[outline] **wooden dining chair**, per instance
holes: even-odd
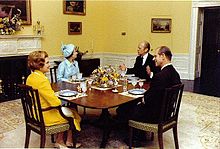
[[[56,83],[57,81],[57,70],[58,66],[54,66],[50,68],[50,73],[51,83]]]
[[[165,89],[165,93],[163,99],[162,108],[161,110],[159,122],[156,124],[140,122],[132,120],[129,120],[129,148],[133,147],[132,146],[132,138],[133,128],[134,128],[148,132],[151,132],[152,136],[151,135],[151,140],[153,140],[154,134],[155,133],[157,133],[158,136],[159,146],[160,149],[163,149],[163,133],[172,128],[173,128],[173,132],[175,144],[175,148],[178,149],[179,149],[178,140],[177,129],[178,119],[178,115],[181,101],[184,85],[185,84],[180,84],[176,85],[171,87],[172,88],[167,88]]]
[[[74,148],[76,145],[76,131],[77,133],[72,117],[67,117],[62,113],[61,106],[54,107],[50,107],[45,109],[42,109],[40,103],[38,91],[37,89],[34,89],[30,86],[22,84],[18,84],[18,88],[21,95],[21,99],[24,113],[26,128],[25,148],[28,148],[29,144],[31,130],[35,132],[41,136],[40,143],[40,148],[44,148],[45,146],[46,139],[46,135],[52,135],[56,134],[60,132],[64,132],[68,130],[72,130],[72,136]],[[55,125],[51,126],[45,126],[44,120],[42,112],[52,110],[50,109],[55,109],[59,110],[60,114],[68,121],[68,123]]]

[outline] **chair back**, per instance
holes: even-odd
[[[57,70],[58,66],[53,66],[55,67],[50,68],[50,73],[51,83],[56,83],[57,81]]]
[[[32,124],[36,126],[38,126],[42,128],[45,126],[43,118],[42,110],[39,98],[38,90],[36,89],[34,89],[30,86],[22,84],[18,84],[19,90],[21,95],[21,99],[24,113],[26,124]]]
[[[158,123],[168,123],[174,120],[178,121],[178,115],[183,92],[184,84],[177,84],[179,85],[175,85],[169,88],[166,88],[163,100],[161,112],[160,118],[160,122]]]

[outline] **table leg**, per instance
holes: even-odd
[[[109,137],[110,131],[111,133],[111,129],[112,121],[111,116],[108,110],[109,109],[102,109],[102,112],[99,118],[100,119],[98,120],[102,122],[103,132],[102,140],[100,146],[100,148],[105,148],[106,145]]]

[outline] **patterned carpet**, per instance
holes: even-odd
[[[220,99],[215,97],[207,96],[188,92],[184,92],[180,112],[178,129],[179,131],[179,140],[180,148],[193,148],[197,147],[205,149],[216,149],[220,148]],[[11,101],[0,103],[0,143],[4,136],[3,134],[15,129],[24,124],[23,112],[20,100],[15,100]],[[82,128],[82,132],[81,132],[78,140],[82,143],[82,147],[86,148],[90,147],[95,148],[99,147],[99,142],[100,144],[102,134],[101,130],[93,126],[83,125]],[[126,146],[123,142],[123,133],[119,133],[114,131],[110,134],[110,138],[107,145],[107,148],[123,148]],[[164,137],[165,147],[167,142],[171,142],[173,146],[172,132]],[[146,146],[154,145],[154,147],[157,146],[157,140],[155,140],[153,144],[151,143],[147,143]],[[10,147],[9,145],[5,147]],[[171,146],[167,148],[172,148]]]

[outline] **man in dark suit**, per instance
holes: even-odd
[[[119,117],[119,118],[123,119],[127,122],[130,118],[137,121],[144,122],[157,123],[159,119],[159,116],[163,97],[165,89],[174,85],[179,84],[181,83],[179,74],[178,73],[173,66],[171,62],[172,54],[169,48],[165,46],[162,46],[156,49],[155,60],[155,65],[161,68],[160,72],[154,74],[153,78],[152,78],[149,90],[144,94],[144,97],[139,99],[140,100],[133,101],[127,104],[122,105],[116,110]],[[136,133],[136,139],[140,138],[137,134],[137,130]],[[147,72],[150,73],[150,71]]]
[[[151,82],[149,90],[144,94],[144,99],[143,97],[141,103],[134,108],[135,109],[132,116],[131,115],[131,119],[139,121],[146,122],[157,123],[159,119],[159,117],[161,106],[162,101],[164,94],[165,88],[168,88],[174,85],[179,84],[181,83],[179,74],[178,73],[173,66],[171,62],[172,54],[169,48],[165,46],[162,46],[156,49],[155,60],[156,66],[160,67],[161,71],[155,74],[152,79]]]
[[[118,67],[123,71],[126,71],[126,74],[135,74],[135,76],[140,78],[143,79],[147,79],[148,82],[150,80],[150,76],[148,75],[146,70],[150,68],[154,73],[155,71],[155,64],[153,60],[153,56],[149,53],[150,47],[150,43],[146,41],[143,41],[139,43],[138,48],[138,55],[137,57],[133,68],[128,68],[123,64]]]

